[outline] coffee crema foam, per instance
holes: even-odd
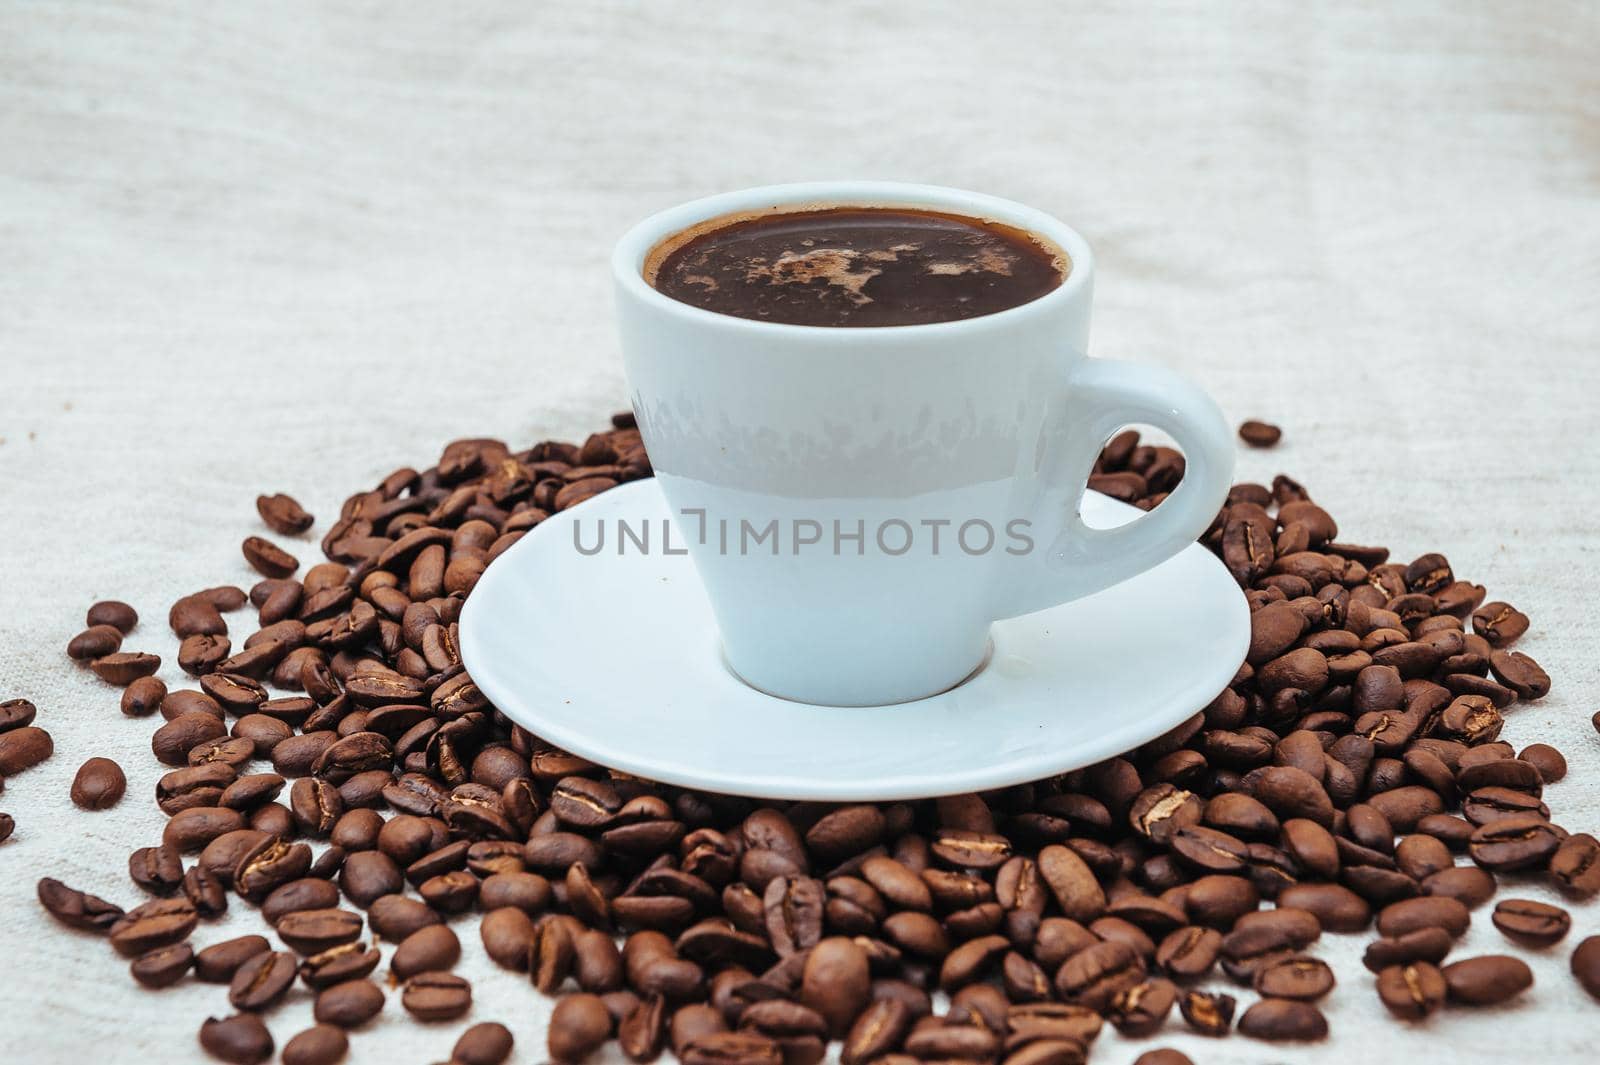
[[[863,327],[935,323],[989,315],[1032,301],[1059,286],[1071,268],[1065,253],[1035,234],[1001,223],[919,208],[823,206],[746,213],[713,219],[674,235],[652,249],[643,267],[645,282],[675,300],[710,311],[755,320],[812,326]]]

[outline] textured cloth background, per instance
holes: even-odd
[[[1600,7],[1586,1],[1262,3],[622,4],[130,3],[8,2],[0,12],[0,697],[30,696],[57,742],[54,760],[5,782],[17,835],[0,848],[0,1055],[9,1061],[191,1061],[200,1019],[228,1012],[223,988],[191,982],[161,993],[140,991],[103,941],[54,928],[34,902],[34,881],[46,873],[131,905],[126,853],[160,838],[149,722],[122,718],[116,694],[62,656],[92,600],[120,596],[145,616],[127,647],[174,655],[164,611],[177,595],[223,581],[252,582],[239,553],[258,491],[291,491],[327,524],[344,496],[403,464],[426,465],[455,436],[581,437],[625,402],[604,265],[612,239],[644,213],[705,193],[784,180],[865,176],[968,186],[1032,203],[1075,224],[1099,252],[1097,353],[1179,366],[1209,387],[1234,419],[1263,416],[1287,427],[1279,450],[1241,456],[1241,477],[1297,474],[1356,541],[1389,543],[1402,561],[1431,548],[1535,619],[1523,644],[1554,676],[1554,695],[1511,716],[1508,739],[1559,744],[1574,772],[1546,796],[1570,829],[1600,829],[1600,742],[1586,720],[1596,706],[1600,351]],[[1412,1028],[1385,1021],[1358,957],[1364,938],[1327,935],[1316,951],[1337,966],[1329,1043],[1310,1050],[1187,1036],[1175,1014],[1162,1040],[1209,1062],[1415,1061],[1445,1040],[1453,1059],[1591,1060],[1600,1014],[1566,975],[1571,945],[1600,929],[1600,907],[1589,905],[1561,948],[1527,953],[1539,982],[1515,1009],[1453,1010]],[[522,1063],[541,1062],[548,1001],[486,961],[471,923],[459,922],[477,1003],[469,1019],[508,1022]],[[464,1024],[411,1024],[393,995],[382,1019],[352,1038],[354,1062],[442,1060]],[[109,813],[79,813],[66,799],[74,768],[101,753],[128,769],[130,795]],[[309,1021],[310,997],[302,988],[268,1018],[280,1045]],[[1455,957],[1508,948],[1481,909]],[[238,903],[198,944],[257,929]],[[1126,1065],[1139,1051],[1107,1030],[1093,1060]]]

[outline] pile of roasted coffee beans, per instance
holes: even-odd
[[[316,1025],[285,1042],[287,1065],[333,1063],[389,997],[373,978],[384,958],[401,1007],[422,1023],[452,1022],[471,1009],[472,986],[452,971],[464,948],[445,918],[478,910],[481,950],[558,1001],[546,1036],[552,1059],[576,1063],[614,1038],[635,1062],[671,1051],[689,1065],[814,1065],[837,1039],[845,1065],[943,1060],[1068,1065],[1085,1061],[1103,1024],[1142,1038],[1175,1024],[1209,1035],[1316,1041],[1328,1032],[1318,1001],[1335,990],[1335,972],[1311,953],[1322,932],[1377,931],[1366,953],[1370,990],[1401,1020],[1510,1000],[1532,982],[1514,952],[1446,961],[1454,942],[1506,873],[1540,875],[1577,900],[1600,892],[1600,842],[1557,826],[1541,794],[1567,767],[1556,749],[1499,739],[1506,711],[1549,690],[1545,671],[1511,647],[1529,619],[1455,574],[1442,554],[1391,562],[1387,549],[1341,541],[1335,521],[1293,480],[1237,485],[1203,542],[1222,558],[1254,610],[1249,656],[1228,688],[1187,723],[1125,756],[1049,780],[987,793],[887,804],[761,802],[671,788],[610,771],[550,746],[500,717],[460,665],[456,618],[484,567],[548,515],[651,470],[629,414],[580,445],[547,442],[517,453],[495,440],[458,440],[425,472],[404,468],[349,499],[321,543],[328,561],[308,567],[266,537],[250,536],[241,549],[263,578],[251,591],[214,587],[179,598],[167,615],[194,686],[168,691],[155,656],[120,650],[137,616],[123,604],[97,603],[67,652],[123,691],[124,713],[161,716],[151,750],[168,767],[155,798],[170,819],[161,840],[130,855],[130,879],[151,898],[128,910],[45,878],[39,900],[64,925],[105,936],[147,988],[192,979],[220,984],[234,1013],[200,1026],[201,1046],[225,1062],[263,1062],[275,1043],[262,1019],[298,982],[314,993]],[[1184,476],[1183,456],[1124,432],[1103,450],[1091,486],[1149,509]],[[1560,907],[1505,898],[1491,916],[1511,948],[1556,944],[1573,923]],[[51,753],[28,703],[0,705],[0,772],[17,772]],[[272,932],[191,947],[191,934],[237,899],[257,908]],[[504,1061],[513,1040],[504,1026],[479,1023],[460,1036],[452,1060],[469,1065]],[[72,785],[78,805],[101,810],[122,794],[122,771],[92,758]],[[302,534],[314,521],[291,497],[258,499],[260,518],[278,536]],[[1571,955],[1574,976],[1600,998],[1600,938],[1590,937]],[[235,647],[224,614],[254,608],[254,631]],[[1252,422],[1243,437],[1257,447],[1277,442],[1277,428]],[[1148,1052],[1140,1065],[1186,1065],[1179,1051]]]

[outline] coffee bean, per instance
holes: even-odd
[[[75,805],[87,810],[104,810],[116,804],[126,791],[126,779],[120,766],[110,759],[97,757],[86,760],[76,773],[71,788],[71,798]]]
[[[1161,1048],[1143,1053],[1135,1060],[1134,1065],[1195,1065],[1188,1056],[1177,1050],[1168,1048]]]
[[[1451,1001],[1472,1005],[1491,1005],[1506,1001],[1533,985],[1533,974],[1526,964],[1519,959],[1505,955],[1487,955],[1452,963],[1441,970]]]
[[[1589,833],[1573,834],[1562,841],[1550,858],[1549,871],[1557,886],[1565,893],[1573,898],[1587,899],[1600,892],[1600,842]]]
[[[1316,1000],[1331,991],[1335,983],[1333,971],[1324,961],[1307,956],[1291,956],[1265,965],[1255,971],[1252,983],[1255,990],[1264,997],[1287,999]]]
[[[431,1023],[456,1019],[466,1013],[472,1003],[471,984],[463,978],[447,972],[424,972],[410,978],[403,986],[401,1000],[405,1010],[418,1020]]]
[[[54,750],[52,738],[48,732],[36,726],[26,725],[0,733],[0,778],[15,775],[41,763],[52,755]]]
[[[1501,648],[1513,642],[1529,629],[1530,623],[1528,617],[1504,602],[1497,601],[1484,604],[1471,614],[1473,632],[1485,638],[1493,648]]]
[[[899,1049],[914,1020],[911,1009],[905,1002],[895,999],[877,998],[855,1020],[844,1039],[840,1055],[842,1065],[862,1065]]]
[[[294,981],[297,971],[297,965],[293,956],[287,953],[269,951],[252,955],[237,968],[230,982],[228,1000],[235,1009],[247,1011],[260,1011],[270,1008],[282,998]]]
[[[1037,860],[1039,872],[1065,916],[1081,922],[1093,920],[1104,912],[1106,901],[1104,892],[1091,870],[1079,855],[1069,848],[1058,844],[1052,844],[1040,850]]]
[[[364,922],[360,914],[336,908],[302,910],[288,913],[276,922],[276,930],[280,939],[293,950],[302,955],[313,955],[358,938],[361,934]]]
[[[298,560],[278,546],[260,537],[252,536],[245,539],[242,545],[242,552],[247,562],[260,573],[269,578],[286,578],[293,574],[299,565]]]
[[[1454,946],[1454,937],[1443,928],[1421,928],[1395,937],[1384,937],[1374,940],[1366,949],[1363,960],[1365,967],[1375,973],[1389,967],[1422,961],[1438,965]]]
[[[1484,868],[1497,872],[1517,870],[1547,862],[1562,842],[1552,824],[1537,813],[1518,813],[1497,819],[1481,826],[1472,835],[1468,850],[1474,861]]]
[[[271,924],[277,925],[290,915],[299,912],[337,910],[341,894],[336,886],[326,880],[308,876],[286,882],[271,890],[261,904],[261,916]]]
[[[1266,997],[1250,1006],[1239,1018],[1238,1027],[1240,1033],[1249,1037],[1266,1041],[1313,1041],[1327,1038],[1329,1025],[1320,1010],[1308,1002],[1291,999]]]
[[[1190,990],[1179,999],[1180,1012],[1190,1028],[1201,1035],[1214,1036],[1225,1036],[1231,1029],[1237,1001],[1230,995]]]
[[[153,949],[139,956],[130,964],[130,972],[134,979],[143,986],[154,989],[165,988],[178,982],[192,967],[195,957],[194,951],[186,942]]]
[[[116,652],[96,658],[90,663],[91,670],[103,681],[121,687],[125,687],[135,681],[153,674],[160,668],[161,658],[153,654],[137,652]]]
[[[1210,972],[1220,952],[1223,936],[1215,929],[1191,926],[1174,930],[1162,940],[1155,955],[1155,963],[1170,975],[1182,979],[1196,979],[1204,976]]]
[[[1493,925],[1509,938],[1525,946],[1540,948],[1551,946],[1566,936],[1571,926],[1571,917],[1566,911],[1558,907],[1531,900],[1508,899],[1497,903],[1492,916]]]
[[[1126,943],[1113,940],[1091,945],[1069,956],[1056,973],[1054,984],[1056,990],[1067,1003],[1084,1006],[1103,1012],[1108,1008],[1116,995],[1143,980],[1146,970],[1138,952]]]
[[[130,910],[109,927],[111,945],[124,956],[135,956],[156,948],[181,942],[192,932],[198,920],[198,913],[185,897],[152,900]]]
[[[108,624],[96,624],[77,634],[69,642],[66,649],[67,656],[78,661],[85,662],[112,654],[120,648],[124,633],[119,629]]]
[[[252,1013],[241,1013],[223,1019],[209,1018],[202,1024],[199,1033],[200,1045],[211,1055],[233,1065],[255,1065],[270,1058],[274,1048],[272,1036],[263,1022]]]
[[[383,991],[369,979],[355,979],[336,984],[319,992],[314,1004],[314,1017],[318,1023],[335,1025],[346,1029],[360,1026],[381,1012],[385,999]]]
[[[440,916],[420,901],[396,894],[377,899],[368,907],[367,916],[370,927],[382,938],[398,944],[417,929],[442,922]]]
[[[264,900],[274,889],[290,881],[303,877],[310,868],[311,850],[304,844],[287,842],[275,835],[261,833],[253,840],[248,842],[242,851],[232,872],[232,885],[241,896],[253,902]]]
[[[1398,1017],[1409,1020],[1420,1020],[1430,1015],[1443,1005],[1447,994],[1446,981],[1439,969],[1429,962],[1417,961],[1411,963],[1394,965],[1379,971],[1377,979],[1377,990],[1382,1003]]]
[[[784,1059],[776,1041],[752,1032],[716,1032],[692,1039],[676,1051],[683,1065],[782,1065]]]
[[[265,937],[258,935],[246,935],[217,943],[203,949],[195,955],[194,966],[196,977],[202,981],[216,983],[230,983],[238,968],[251,957],[270,950],[270,945]]]
[[[1141,1037],[1151,1035],[1162,1026],[1177,1000],[1179,989],[1170,981],[1158,978],[1141,982],[1119,992],[1111,1001],[1109,1019],[1124,1036]]]
[[[221,880],[198,864],[185,871],[182,881],[182,891],[201,918],[216,918],[225,913],[227,908],[227,892]]]
[[[308,987],[321,990],[346,981],[365,977],[375,970],[381,958],[379,950],[360,941],[351,941],[303,959],[298,968],[298,976]]]
[[[11,814],[4,813],[0,813],[0,844],[11,838],[15,830],[15,821]]]
[[[271,495],[259,495],[256,500],[256,508],[261,518],[271,530],[281,535],[297,535],[309,529],[314,521],[313,516],[304,510],[296,500],[286,494],[279,493]]]
[[[403,981],[421,972],[447,970],[460,959],[461,949],[459,939],[449,927],[441,924],[418,929],[402,941],[391,958],[391,970],[396,978]]]
[[[1240,424],[1237,435],[1248,445],[1254,448],[1269,448],[1275,446],[1281,438],[1282,430],[1278,426],[1258,420],[1248,420]]]
[[[328,1024],[317,1024],[296,1034],[284,1046],[280,1056],[284,1065],[334,1065],[343,1060],[348,1051],[348,1038],[342,1028]]]
[[[501,1065],[510,1055],[514,1042],[512,1033],[505,1025],[494,1022],[481,1022],[470,1027],[457,1039],[451,1054],[451,1059],[464,1065]]]
[[[1456,899],[1445,897],[1421,897],[1398,901],[1384,908],[1378,915],[1377,927],[1380,934],[1392,937],[1425,928],[1442,928],[1453,936],[1458,937],[1464,934],[1470,923],[1470,914],[1467,907]]]
[[[842,1038],[870,998],[870,979],[867,954],[854,941],[840,937],[831,937],[820,941],[812,948],[805,960],[800,990],[800,1001],[823,1017],[833,1038]]]
[[[138,615],[135,609],[124,602],[113,600],[95,602],[88,610],[85,623],[89,626],[108,625],[126,634],[137,624]]]

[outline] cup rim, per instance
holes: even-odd
[[[770,336],[801,335],[855,345],[870,343],[872,337],[899,338],[925,332],[950,332],[980,330],[1052,313],[1058,306],[1073,301],[1091,283],[1094,257],[1086,240],[1071,227],[1043,211],[1004,198],[944,186],[886,181],[822,181],[761,186],[703,197],[657,212],[634,225],[617,241],[610,261],[617,290],[684,321]],[[762,321],[724,314],[677,301],[648,285],[642,271],[649,252],[661,241],[685,229],[721,215],[804,205],[932,208],[997,221],[1038,233],[1056,243],[1067,254],[1071,269],[1058,287],[1032,301],[979,317],[940,322],[855,329]]]

